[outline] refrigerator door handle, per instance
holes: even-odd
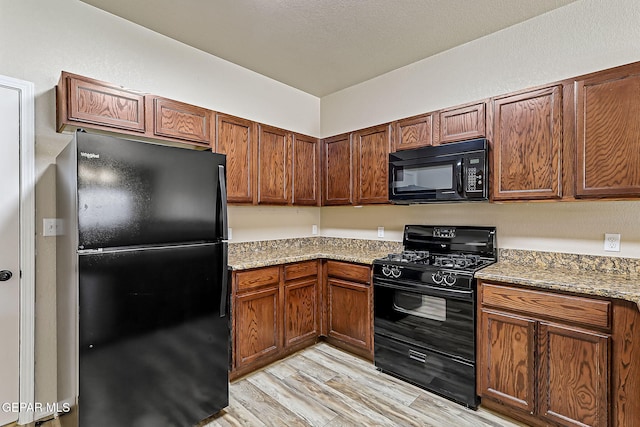
[[[223,240],[228,240],[228,228],[227,205],[226,175],[224,165],[218,165],[218,189],[221,201],[222,229],[220,234]]]
[[[221,273],[222,273],[221,291],[220,308],[220,317],[222,318],[226,316],[227,303],[228,295],[228,277],[229,273],[227,268],[223,268]],[[226,242],[222,244],[223,250],[222,248],[223,253],[224,267],[228,266],[227,265],[228,253],[228,247]]]

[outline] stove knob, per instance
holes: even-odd
[[[382,272],[384,276],[389,277],[391,275],[391,271],[389,267],[390,266],[384,265],[382,268]]]
[[[435,284],[441,284],[443,281],[443,276],[441,272],[440,271],[436,271],[438,272],[432,274],[432,280],[433,280]]]
[[[393,278],[399,278],[401,275],[401,270],[397,267],[395,266],[391,268],[391,274]]]
[[[444,279],[444,283],[448,286],[451,286],[455,284],[456,280],[456,276],[450,273],[450,274],[445,275],[443,279]]]

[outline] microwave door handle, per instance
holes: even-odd
[[[462,160],[459,159],[456,163],[455,172],[456,180],[456,184],[457,188],[456,189],[457,193],[461,196],[463,196],[463,192],[462,173]]]

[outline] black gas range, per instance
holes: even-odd
[[[406,225],[403,238],[404,251],[375,260],[373,270],[374,298],[375,365],[381,370],[399,377],[472,408],[477,408],[478,401],[475,391],[475,272],[497,260],[496,227]]]

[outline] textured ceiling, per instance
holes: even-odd
[[[576,0],[179,0],[82,0],[89,4],[209,53],[316,96],[323,96],[393,70],[571,3]]]

